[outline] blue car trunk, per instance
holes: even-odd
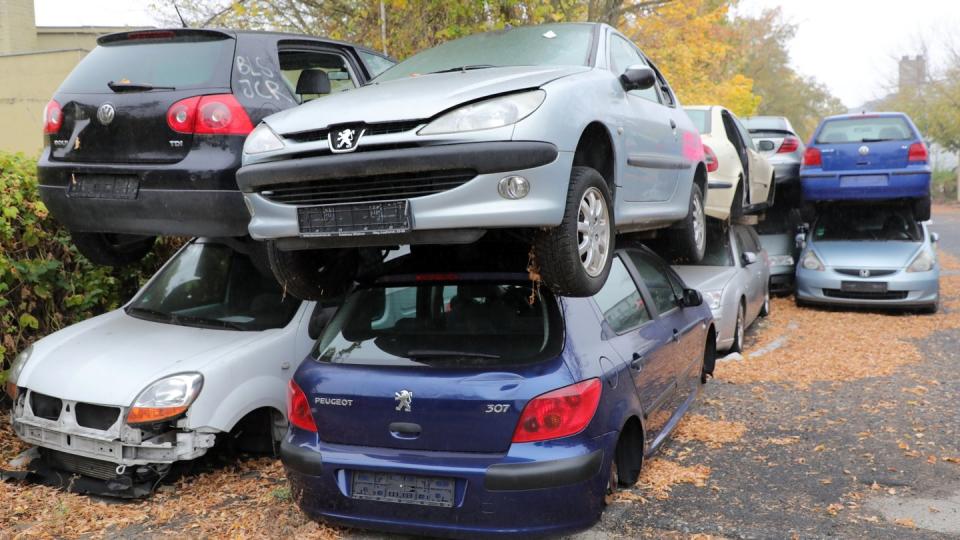
[[[875,170],[882,171],[906,168],[908,163],[908,154],[909,142],[901,141],[883,141],[879,142],[864,142],[825,144],[817,145],[822,151],[823,171],[845,171],[853,173],[866,172]],[[867,154],[861,153],[861,148],[867,148]]]

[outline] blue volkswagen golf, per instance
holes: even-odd
[[[350,293],[294,376],[289,389],[289,430],[280,453],[299,506],[312,518],[355,527],[433,536],[476,537],[505,534],[527,537],[562,533],[590,527],[599,517],[613,488],[635,484],[643,460],[659,447],[695,399],[715,363],[715,331],[710,310],[658,256],[640,246],[617,250],[608,281],[596,296],[585,298],[556,297],[545,288],[532,287],[527,273],[436,273],[437,261],[432,262],[433,273],[422,273],[406,263]]]

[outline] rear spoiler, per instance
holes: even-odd
[[[185,41],[208,41],[235,38],[231,34],[218,30],[181,28],[173,29],[146,29],[106,34],[97,39],[98,45],[109,45],[129,41],[162,41],[166,40]]]

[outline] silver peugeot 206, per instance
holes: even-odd
[[[936,253],[937,234],[928,230],[926,223],[917,223],[910,209],[894,204],[872,205],[838,205],[826,208],[814,222],[805,239],[796,277],[796,300],[798,304],[828,304],[845,306],[910,308],[932,313],[937,312],[939,300],[939,266]]]
[[[482,239],[483,249],[500,250],[504,242],[527,244],[542,279],[557,295],[586,296],[596,293],[607,279],[616,233],[664,230],[673,249],[691,260],[701,260],[705,247],[704,200],[707,176],[699,136],[664,77],[643,53],[615,29],[603,24],[575,23],[510,28],[454,40],[416,54],[358,89],[332,94],[266,118],[247,138],[238,182],[252,217],[248,230],[255,239],[267,241],[271,267],[288,292],[312,300],[341,293],[353,280],[362,262],[373,261],[381,249],[402,244],[468,244]],[[330,91],[323,65],[309,74],[318,89]]]

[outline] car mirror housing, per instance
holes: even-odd
[[[801,250],[805,248],[806,245],[805,236],[803,233],[798,233],[795,237],[795,244],[796,248]]]
[[[644,90],[653,87],[656,81],[656,75],[651,67],[640,64],[635,64],[628,67],[620,77],[621,83],[626,90]]]
[[[930,239],[932,243],[938,243],[940,238],[938,233],[936,232],[931,232],[930,235]]]
[[[753,252],[744,252],[742,255],[742,261],[744,265],[751,265],[757,262],[758,260],[757,254]]]
[[[694,289],[686,289],[683,291],[683,295],[681,302],[682,307],[695,307],[699,306],[703,304],[703,298],[701,294],[698,290]]]

